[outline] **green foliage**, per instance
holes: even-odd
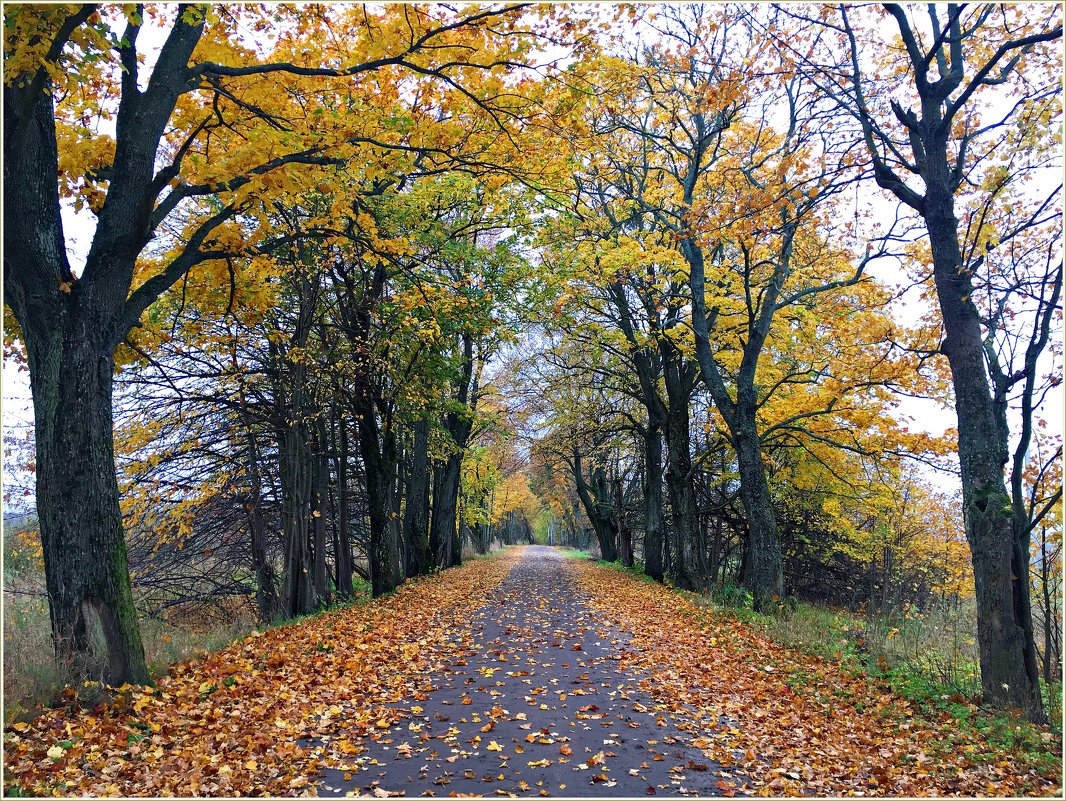
[[[1055,768],[1056,757],[1047,749],[1052,736],[1019,719],[1016,715],[979,706],[971,699],[934,680],[928,675],[903,662],[880,675],[895,692],[915,704],[923,715],[932,719],[951,717],[960,735],[972,731],[980,732],[994,750],[974,757],[978,762],[995,762],[999,757],[996,752],[1006,752],[1016,755],[1025,762],[1044,770]],[[950,739],[936,744],[938,753],[946,757],[953,752],[953,743]],[[1061,695],[1061,684],[1051,689],[1051,695]]]
[[[753,598],[750,592],[740,586],[730,583],[725,583],[714,587],[711,591],[711,600],[716,604],[721,606],[735,609],[742,608],[751,609]]]

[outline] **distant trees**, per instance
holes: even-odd
[[[269,619],[306,614],[336,598],[348,599],[356,572],[369,579],[374,595],[390,591],[404,578],[460,563],[460,469],[478,422],[482,365],[509,332],[507,324],[490,325],[488,297],[502,285],[520,287],[527,268],[508,239],[491,234],[506,223],[482,197],[467,197],[471,182],[428,179],[417,194],[365,202],[362,221],[337,238],[313,237],[256,263],[254,274],[235,265],[235,280],[252,279],[227,298],[214,298],[206,286],[189,285],[190,297],[159,305],[151,324],[138,333],[153,346],[131,344],[124,350],[142,363],[127,371],[130,440],[121,443],[140,458],[128,467],[131,496],[141,499],[125,516],[135,531],[172,514],[170,547],[183,547],[189,530],[226,515],[231,538],[242,530],[262,618]],[[175,506],[166,510],[157,491],[138,491],[176,480]],[[297,231],[301,211],[294,207],[275,223]],[[189,448],[190,418],[208,421]],[[254,285],[266,275],[269,286],[260,294]],[[465,244],[455,243],[456,230],[464,232]]]

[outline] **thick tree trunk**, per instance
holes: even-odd
[[[488,533],[488,527],[480,522],[476,522],[469,528],[472,543],[477,553],[481,555],[487,554],[489,550]]]
[[[34,414],[36,458],[36,495],[52,630],[57,658],[83,679],[102,679],[114,685],[149,681],[133,600],[114,461],[112,418],[113,349],[124,333],[115,320],[121,314],[139,247],[95,236],[81,281],[75,279],[67,259],[56,176],[58,168],[53,89],[44,71],[35,76],[10,76],[3,89],[4,125],[4,299],[19,323],[28,358]]]
[[[782,559],[776,521],[764,467],[752,408],[745,421],[734,421],[732,438],[737,457],[741,496],[748,525],[748,557],[742,579],[743,586],[752,593],[754,610],[762,612],[770,612],[784,595]],[[737,416],[743,414],[738,406]]]
[[[1016,530],[1004,478],[1004,467],[1008,459],[1008,444],[993,405],[983,351],[981,326],[976,307],[969,299],[970,276],[962,274],[962,258],[958,242],[958,224],[946,176],[938,176],[928,182],[925,215],[933,261],[934,278],[946,335],[940,349],[950,363],[955,399],[966,534],[971,547],[976,593],[982,686],[987,699],[999,705],[1023,709],[1031,720],[1044,721],[1029,600],[1028,575],[1029,532]],[[939,155],[931,161],[947,163],[946,156]]]
[[[472,415],[477,402],[477,377],[475,372],[474,339],[470,334],[463,334],[461,338],[462,356],[460,373],[456,382],[454,400],[461,405],[462,411],[451,411],[443,417],[442,426],[449,434],[454,448],[437,468],[434,478],[434,489],[430,539],[436,563],[444,567],[453,567],[461,564],[461,547],[457,522],[458,497],[460,486],[461,464],[473,427]]]
[[[434,566],[433,553],[430,547],[429,527],[430,515],[430,468],[428,449],[429,421],[419,420],[414,424],[410,462],[410,469],[403,521],[403,535],[405,546],[405,576],[410,577],[431,572]]]
[[[687,397],[684,402],[676,395],[670,401],[667,434],[668,469],[665,473],[672,513],[672,556],[670,576],[675,586],[690,591],[699,592],[705,590],[707,577],[706,564],[706,548],[701,539],[696,519],[696,506],[690,447],[690,435]]]
[[[434,475],[434,485],[430,535],[430,541],[434,557],[434,564],[444,567],[456,566],[460,562],[456,552],[457,526],[457,506],[461,460],[460,454],[449,454],[448,458],[438,463]]]
[[[286,617],[294,617],[310,613],[314,608],[313,570],[309,545],[309,538],[312,483],[312,454],[308,446],[306,434],[298,420],[284,428],[279,443],[280,472],[282,481],[284,552],[282,607]]]
[[[649,576],[660,582],[664,579],[663,564],[663,511],[662,434],[658,427],[650,425],[645,433],[644,495],[645,505],[644,572]]]
[[[757,406],[754,385],[758,361],[772,318],[772,311],[765,312],[752,322],[736,381],[736,400],[731,397],[710,345],[710,326],[706,310],[704,252],[694,240],[684,240],[682,244],[690,269],[690,287],[692,295],[692,319],[696,354],[703,380],[727,424],[737,457],[741,496],[748,528],[742,582],[753,593],[756,610],[770,610],[775,595],[780,598],[783,592],[783,579],[781,550],[770,492],[761,456],[761,448],[756,421]],[[763,298],[764,309],[772,310],[780,282],[774,291],[769,291]]]
[[[26,335],[35,423],[36,451],[36,500],[44,557],[52,630],[57,656],[84,680],[102,680],[112,685],[149,682],[133,600],[114,462],[112,418],[112,387],[113,361],[110,343],[100,341],[100,322],[86,319],[72,312],[67,320],[55,320],[56,334],[45,341]],[[103,645],[104,653],[93,651]]]
[[[877,183],[922,215],[927,225],[935,285],[945,333],[941,348],[951,368],[958,425],[958,448],[963,494],[963,513],[974,569],[982,682],[986,699],[999,706],[1021,708],[1031,721],[1044,721],[1036,664],[1027,573],[1029,538],[1028,525],[1018,525],[1004,481],[1004,466],[1008,461],[1009,433],[1006,417],[1006,398],[993,398],[983,350],[982,322],[973,296],[975,263],[964,263],[954,202],[969,169],[961,141],[957,121],[973,109],[972,90],[992,74],[1002,83],[1022,67],[1020,60],[1035,42],[1061,39],[1062,24],[1021,39],[1006,41],[991,54],[966,48],[963,39],[980,35],[978,27],[964,33],[956,15],[949,13],[948,36],[940,38],[927,55],[919,51],[906,9],[892,4],[888,8],[908,48],[910,64],[905,78],[917,92],[920,108],[904,108],[893,101],[893,114],[906,127],[913,155],[911,170],[921,177],[926,194],[920,194],[882,156],[883,137],[863,99],[861,71],[854,70],[849,100],[862,127]],[[1019,122],[1037,94],[1021,100],[1002,124]],[[934,58],[942,64],[950,52],[951,69],[934,80],[927,72]],[[932,4],[928,9],[935,27],[937,14]],[[853,66],[859,65],[858,53],[849,54]]]
[[[393,590],[402,582],[402,572],[400,568],[399,529],[391,514],[391,486],[393,479],[395,452],[391,433],[381,438],[372,402],[356,410],[360,435],[360,451],[363,459],[367,495],[370,532],[369,561],[373,596],[377,597]]]

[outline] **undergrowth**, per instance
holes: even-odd
[[[4,644],[3,674],[4,682],[4,723],[8,724],[33,717],[43,709],[64,702],[69,693],[64,691],[74,684],[72,674],[54,658],[46,596],[28,591],[5,592],[3,628]],[[215,652],[244,637],[257,628],[264,629],[249,603],[235,603],[222,614],[215,610],[196,610],[187,605],[161,617],[141,616],[139,624],[147,664],[153,680],[165,675],[172,665]],[[366,603],[371,597],[370,583],[357,576],[353,580],[353,594],[348,600],[331,604],[302,617],[269,624],[264,628],[272,628],[298,622],[330,610]],[[83,704],[93,705],[93,694],[103,692],[91,682],[76,689]]]

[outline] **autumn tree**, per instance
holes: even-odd
[[[630,242],[617,258],[658,288],[650,313],[664,312],[663,333],[656,335],[669,404],[679,414],[666,439],[685,437],[673,454],[682,460],[669,468],[691,485],[685,381],[669,380],[676,363],[682,373],[698,361],[699,373],[726,427],[736,460],[749,541],[744,580],[761,610],[783,595],[782,562],[771,493],[766,478],[758,419],[762,407],[780,384],[807,380],[813,368],[805,366],[772,379],[759,363],[783,317],[797,318],[828,301],[821,298],[861,281],[868,262],[882,254],[880,247],[853,261],[846,245],[834,243],[834,234],[848,242],[834,200],[853,178],[850,153],[831,138],[829,111],[808,82],[788,74],[787,67],[763,49],[755,32],[735,11],[700,9],[669,9],[647,24],[659,35],[658,41],[626,62],[606,60],[602,69],[610,77],[627,76],[596,127],[603,151],[587,167],[583,188]],[[648,353],[641,348],[620,280],[612,291],[634,356],[650,410],[661,416],[665,404],[656,400]],[[694,534],[692,553],[681,553],[680,577],[689,561],[696,572],[679,583],[693,589],[705,583],[704,546]],[[670,485],[675,525],[685,532],[694,513],[691,493],[677,494]],[[689,320],[678,320],[678,311],[691,308],[692,357],[682,356]]]
[[[1029,526],[1019,523],[1003,472],[1009,460],[1003,379],[990,375],[985,316],[977,302],[985,274],[1019,235],[1057,223],[1059,190],[1021,190],[1022,184],[1051,164],[1061,145],[1046,133],[1061,121],[1060,89],[1062,20],[1059,8],[950,5],[919,10],[893,4],[876,10],[828,9],[818,18],[787,8],[791,21],[818,27],[823,48],[807,54],[783,44],[819,88],[853,118],[875,182],[923,220],[928,236],[928,257],[944,334],[939,350],[950,366],[959,433],[959,451],[967,538],[972,550],[977,597],[982,684],[988,700],[1021,709],[1034,721],[1044,718],[1037,676],[1028,585]],[[898,33],[899,47],[885,47],[885,26]],[[986,215],[1009,198],[1015,213]]]
[[[514,116],[516,96],[493,77],[480,93],[469,88],[502,64],[522,64],[532,30],[519,22],[522,6],[498,6],[455,14],[443,8],[392,7],[375,16],[354,9],[305,14],[279,7],[281,18],[295,13],[294,36],[281,36],[275,59],[264,61],[239,42],[238,23],[243,17],[227,7],[182,6],[162,14],[138,5],[121,12],[87,6],[15,7],[5,10],[5,256],[8,280],[5,295],[26,345],[34,401],[38,464],[37,499],[45,551],[54,638],[60,657],[89,665],[91,629],[98,624],[104,636],[108,679],[115,683],[147,680],[127,572],[111,432],[111,379],[115,348],[138,322],[145,309],[192,268],[232,251],[211,237],[287,165],[341,166],[361,142],[375,141],[380,149],[409,148],[436,155],[435,166],[461,158],[448,137],[411,141],[441,127],[399,129],[378,140],[357,125],[365,116],[304,118],[298,100],[309,92],[360,82],[365,75],[405,75],[431,93],[454,93],[482,111],[464,115],[462,142],[475,130],[497,129]],[[80,196],[98,218],[84,268],[79,270],[69,262],[60,210],[63,198]],[[181,248],[139,273],[138,260],[178,216],[184,219]],[[149,77],[139,62],[138,41],[148,13],[168,32]],[[91,119],[114,118],[115,137],[95,133]],[[395,93],[397,80],[380,83]],[[326,28],[341,36],[313,35]]]

